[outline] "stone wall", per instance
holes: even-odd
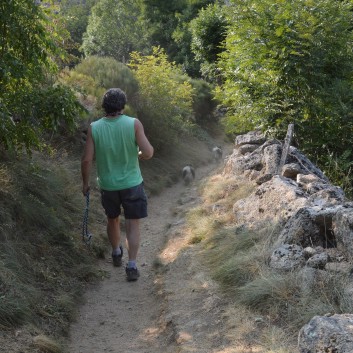
[[[309,271],[315,276],[316,271],[324,272],[328,276],[340,273],[349,277],[352,270],[353,246],[353,203],[346,198],[342,189],[331,184],[323,172],[295,147],[290,146],[283,168],[280,164],[284,143],[274,139],[266,139],[258,130],[236,137],[233,152],[226,160],[223,173],[245,179],[256,184],[255,190],[250,196],[235,203],[233,209],[236,220],[241,225],[255,229],[269,223],[278,225],[280,229],[279,235],[272,245],[272,255],[268,262],[275,271]],[[353,352],[353,315],[348,314],[334,315],[334,320],[317,316],[300,331],[298,347],[301,353],[318,352]],[[328,337],[334,333],[335,337],[334,341]]]

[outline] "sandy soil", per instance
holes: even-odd
[[[207,273],[198,260],[198,254],[201,250],[200,245],[189,245],[188,240],[188,233],[185,227],[185,211],[196,206],[200,201],[198,197],[197,186],[204,177],[216,172],[216,165],[210,164],[196,170],[196,179],[192,185],[186,187],[180,182],[162,193],[149,199],[149,217],[142,222],[142,241],[138,260],[141,276],[137,282],[126,282],[124,268],[114,268],[109,257],[101,263],[102,269],[108,273],[109,277],[93,288],[89,289],[84,296],[85,304],[81,307],[77,321],[71,328],[68,349],[69,353],[177,353],[189,352],[204,353],[230,353],[240,352],[239,348],[234,347],[227,334],[229,331],[225,309],[227,304],[220,294],[216,284],[209,278]]]

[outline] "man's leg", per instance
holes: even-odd
[[[137,255],[139,249],[140,243],[140,223],[139,219],[126,219],[125,221],[126,233],[126,237],[127,247],[128,251],[129,261],[136,261]]]
[[[128,281],[136,281],[140,275],[136,263],[137,253],[138,253],[140,242],[140,234],[139,219],[126,219],[126,240],[128,252],[129,260],[125,270]]]
[[[121,266],[122,262],[122,249],[120,246],[120,220],[119,216],[115,218],[108,218],[107,229],[108,238],[111,244],[112,248],[112,257],[114,266]]]
[[[122,194],[122,205],[124,209],[126,232],[126,241],[129,258],[126,268],[127,281],[133,281],[137,280],[139,276],[139,272],[136,265],[137,254],[138,254],[140,243],[140,219],[146,217],[147,217],[147,199],[142,182],[141,184],[125,190]]]

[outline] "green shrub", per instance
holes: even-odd
[[[0,99],[0,116],[3,122],[0,132],[0,145],[2,145],[7,149],[21,150],[24,146],[29,153],[32,147],[43,148],[45,144],[44,137],[48,134],[53,135],[64,130],[66,132],[73,131],[78,118],[83,115],[85,111],[83,107],[76,98],[73,91],[68,86],[61,85],[36,86],[31,88],[25,87],[19,88],[7,101],[7,111],[1,111],[1,96]]]
[[[138,84],[132,72],[129,67],[113,58],[107,57],[90,56],[83,60],[72,70],[76,73],[85,75],[93,78],[95,84],[106,89],[117,87],[121,88],[127,95],[129,101],[133,101],[138,89]]]
[[[91,95],[97,98],[101,97],[104,93],[105,89],[98,84],[93,77],[75,70],[70,70],[66,68],[60,74],[60,81],[69,86],[76,92],[82,93],[84,95]]]
[[[2,34],[0,38],[1,53],[0,58],[0,121],[0,147],[7,149],[22,150],[20,149],[43,148],[42,134],[48,132],[53,133],[60,123],[71,124],[73,116],[78,115],[78,108],[74,95],[66,88],[53,86],[48,77],[55,76],[58,69],[58,62],[66,61],[67,55],[63,47],[69,39],[69,34],[64,28],[62,20],[55,10],[55,5],[38,3],[31,0],[1,1],[0,11]],[[47,105],[53,105],[51,112]]]
[[[187,80],[180,82],[178,78],[183,75],[180,68],[173,63],[169,62],[166,55],[162,49],[154,47],[153,50],[153,55],[143,56],[139,53],[135,52],[131,54],[131,61],[129,65],[133,70],[138,81],[140,90],[139,103],[137,108],[138,116],[144,124],[147,134],[152,143],[156,149],[166,148],[174,143],[179,135],[188,132],[188,126],[191,122],[192,112],[192,98],[193,94],[191,85]]]

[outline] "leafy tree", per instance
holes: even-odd
[[[125,62],[129,59],[129,52],[143,50],[149,47],[149,35],[142,17],[142,0],[100,0],[92,9],[92,13],[89,19],[86,33],[84,34],[82,48],[86,56],[96,55],[105,57],[110,56],[121,62]]]
[[[191,84],[186,81],[181,82],[177,79],[184,73],[173,63],[169,62],[166,54],[163,49],[154,46],[152,55],[143,56],[139,53],[133,52],[131,56],[131,61],[129,65],[133,70],[138,81],[140,94],[139,101],[139,105],[135,107],[139,117],[144,125],[152,144],[159,150],[172,144],[179,135],[186,132],[192,117],[192,98],[193,94]]]
[[[323,158],[328,149],[336,154],[340,154],[352,145],[351,140],[353,129],[352,111],[353,95],[352,79],[353,65],[352,40],[352,26],[353,14],[351,1],[311,0],[261,0],[233,0],[228,12],[231,16],[231,22],[226,41],[226,50],[222,55],[221,67],[224,74],[224,83],[218,90],[217,98],[229,109],[225,123],[228,132],[242,132],[258,126],[280,137],[284,136],[288,123],[296,123],[296,138],[301,148],[313,157]]]
[[[170,60],[175,61],[183,66],[183,68],[188,75],[192,77],[200,77],[200,63],[195,59],[195,55],[192,49],[192,32],[190,28],[190,22],[198,15],[199,11],[208,5],[214,3],[214,0],[187,0],[185,8],[181,12],[176,14],[177,21],[177,25],[172,34],[171,38],[174,43],[172,44],[175,48],[175,52],[169,54]]]
[[[151,0],[144,0],[144,16],[151,32],[151,40],[153,45],[162,47],[166,52],[170,61],[174,61],[183,66],[183,70],[189,75],[193,77],[199,77],[200,75],[198,62],[194,60],[194,55],[191,50],[191,33],[189,27],[189,22],[197,16],[198,11],[216,0],[183,0],[173,1]]]
[[[217,3],[209,5],[200,11],[197,17],[192,20],[190,24],[191,33],[192,37],[191,42],[191,49],[195,56],[195,60],[201,62],[201,73],[204,78],[210,81],[214,81],[219,74],[217,71],[217,65],[218,55],[223,51],[222,44],[226,36],[228,22],[224,12],[224,7]]]
[[[1,66],[0,77],[1,83],[3,88],[14,88],[27,83],[29,79],[37,82],[44,78],[43,67],[52,68],[55,66],[52,59],[53,57],[61,54],[61,50],[56,47],[54,38],[51,33],[46,30],[49,26],[48,19],[45,14],[44,10],[33,1],[29,0],[5,0],[0,3],[0,26],[1,30],[0,45],[0,59]]]
[[[60,3],[61,15],[65,18],[66,27],[70,34],[71,38],[73,42],[72,47],[68,49],[68,52],[77,58],[82,56],[83,52],[79,49],[82,45],[83,39],[83,35],[86,31],[88,23],[88,19],[92,8],[98,0],[80,0],[74,1],[66,0],[62,0]]]
[[[172,40],[172,35],[178,24],[178,17],[186,6],[188,0],[177,0],[173,1],[157,0],[144,0],[144,16],[148,22],[151,33],[151,40],[153,45],[156,46],[162,47],[170,57],[173,57],[177,49]]]
[[[62,123],[73,125],[73,116],[79,113],[80,107],[71,91],[62,87],[47,86],[42,85],[49,73],[55,73],[57,65],[65,59],[65,52],[62,46],[67,38],[66,32],[50,6],[44,7],[38,5],[32,0],[5,0],[0,3],[0,118],[0,145],[6,148],[20,149],[25,146],[28,150],[32,147],[41,147],[41,136],[47,129],[54,130]],[[41,104],[45,104],[50,101],[58,110],[48,113]]]

